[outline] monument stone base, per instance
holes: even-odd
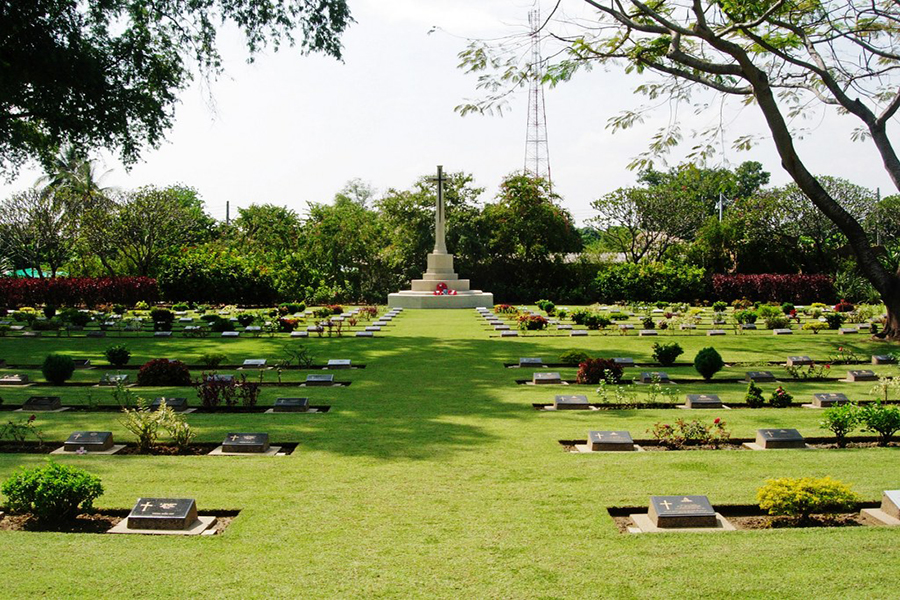
[[[411,282],[411,289],[388,295],[388,306],[393,308],[428,309],[493,307],[493,293],[470,290],[469,280],[459,279],[453,268],[453,254],[434,252],[427,256],[427,269],[422,278]],[[440,284],[444,284],[449,292],[453,290],[454,294],[434,294]]]

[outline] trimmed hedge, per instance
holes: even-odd
[[[797,304],[809,304],[813,302],[823,302],[830,303],[836,299],[833,281],[829,275],[779,274],[732,275],[717,274],[712,276],[712,291],[714,298],[730,302],[736,299],[747,298],[754,301],[771,302],[791,302]]]
[[[131,306],[140,301],[151,303],[157,302],[159,295],[156,279],[146,277],[92,278],[87,277],[75,278],[49,278],[41,279],[0,277],[0,306],[36,306],[40,305],[69,306],[81,305],[92,307],[101,304],[121,304]]]
[[[249,259],[231,251],[212,252],[202,249],[185,249],[181,254],[168,260],[159,276],[159,287],[164,298],[174,301],[189,301],[199,303],[210,303],[270,306],[276,303],[278,296],[273,275],[263,267],[252,264]]]
[[[691,302],[708,297],[708,288],[704,268],[668,263],[623,263],[610,266],[599,273],[594,280],[600,302],[641,301]]]

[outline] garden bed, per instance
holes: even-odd
[[[195,406],[189,407],[190,412],[184,412],[178,414],[241,414],[264,413],[273,408],[273,405],[257,405],[253,406],[221,406],[211,407]],[[98,405],[94,406],[80,405],[64,405],[63,408],[70,412],[121,412],[123,407],[116,405]],[[296,411],[298,415],[305,412],[326,413],[330,411],[330,405],[309,405],[310,411]],[[23,409],[23,405],[0,405],[0,411],[14,411]],[[31,411],[34,415],[52,413],[57,411]],[[294,414],[289,412],[272,414]],[[133,406],[127,408],[137,408]]]
[[[770,515],[755,505],[714,505],[715,510],[724,517],[738,530],[757,530],[790,528],[875,526],[875,524],[861,516],[859,511],[865,508],[879,508],[880,502],[861,502],[856,504],[853,512],[826,514],[815,514],[804,520],[787,517]],[[609,507],[607,510],[620,533],[627,533],[635,524],[629,515],[647,513],[647,506],[642,507]],[[672,528],[671,532],[677,533],[679,528]]]
[[[5,514],[0,520],[0,531],[58,532],[67,533],[105,534],[114,526],[126,518],[131,511],[126,509],[112,509],[108,510],[98,510],[88,513],[79,514],[74,519],[56,524],[41,523],[29,514]],[[216,516],[216,522],[211,529],[216,534],[221,534],[239,514],[239,510],[222,510],[218,511],[203,511],[203,516]]]
[[[221,442],[199,442],[191,444],[185,451],[179,450],[176,446],[169,444],[157,444],[148,452],[141,453],[138,448],[136,443],[124,443],[125,447],[112,456],[141,455],[172,456],[176,455],[183,456],[200,456],[205,455],[221,445]],[[42,444],[36,441],[16,442],[10,442],[0,441],[0,453],[47,454],[63,446],[64,441],[46,441]],[[280,452],[284,454],[292,454],[298,445],[298,442],[271,442],[270,446],[277,446],[281,448]],[[88,452],[84,455],[106,455]],[[62,456],[74,455],[76,453],[67,453]],[[247,455],[254,456],[253,452]]]
[[[742,445],[755,442],[755,438],[731,438],[726,442],[721,443],[717,446],[712,444],[701,444],[690,441],[686,442],[683,447],[669,447],[662,444],[658,439],[633,439],[634,444],[646,451],[685,451],[708,450],[750,450]],[[894,448],[900,448],[900,440],[891,442],[885,446],[879,446],[874,436],[848,436],[845,449],[865,449],[881,447]],[[808,447],[816,449],[839,449],[833,437],[805,437],[804,440]],[[587,439],[569,439],[567,440],[557,440],[566,452],[579,453],[576,447],[587,445]]]

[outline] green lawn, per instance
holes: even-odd
[[[203,509],[241,509],[241,514],[221,536],[198,538],[0,532],[4,595],[63,597],[370,597],[374,596],[560,598],[609,597],[892,597],[896,592],[900,531],[872,527],[631,536],[619,534],[606,511],[607,506],[646,506],[650,494],[706,494],[714,504],[753,503],[756,489],[770,476],[831,476],[852,484],[865,500],[880,500],[881,490],[900,488],[897,448],[836,451],[690,452],[578,455],[564,452],[558,439],[584,438],[589,429],[627,429],[640,438],[654,422],[691,414],[669,409],[559,413],[534,411],[531,403],[552,401],[554,393],[594,393],[594,386],[527,386],[514,383],[532,371],[503,368],[521,356],[539,356],[550,362],[568,348],[649,361],[655,339],[621,336],[496,338],[473,311],[406,311],[375,339],[336,338],[136,339],[126,341],[137,364],[158,356],[194,361],[203,351],[222,350],[233,363],[248,358],[279,358],[285,344],[305,344],[318,361],[346,357],[368,368],[335,372],[350,388],[266,388],[260,403],[269,404],[279,395],[303,395],[333,408],[325,415],[188,415],[201,441],[220,441],[228,431],[268,431],[273,441],[300,442],[289,457],[74,457],[61,459],[101,475],[106,492],[96,504],[102,508],[130,508],[138,496],[194,497]],[[829,333],[776,337],[764,331],[738,336],[678,335],[688,362],[700,347],[714,345],[727,361],[782,360],[792,353],[824,360],[841,344],[866,357],[894,349],[861,336],[843,338]],[[0,356],[12,363],[39,363],[50,350],[101,363],[102,350],[118,339],[0,338]],[[701,418],[724,417],[737,437],[752,437],[759,426],[797,427],[805,435],[822,435],[816,410],[796,409],[702,411]],[[37,423],[49,439],[62,440],[75,429],[112,430],[118,440],[129,440],[115,413],[79,412],[39,415]],[[773,370],[797,399],[808,400],[815,391],[849,391],[854,398],[868,398],[871,384],[793,382],[780,367],[736,367],[721,374],[738,378],[747,370]],[[65,404],[81,402],[89,391],[105,404],[112,401],[105,389],[40,388],[0,390],[7,405],[35,393],[61,395]],[[739,400],[746,385],[695,382],[676,385],[679,393],[718,393],[725,399]],[[39,465],[41,456],[0,454],[0,478],[22,465]],[[696,377],[690,366],[667,369],[673,377]],[[78,381],[99,379],[102,369],[76,372]],[[875,368],[883,374],[898,375],[897,366]],[[284,373],[297,382],[311,370]],[[574,378],[575,369],[562,369],[564,378]],[[151,398],[157,390],[134,390]],[[191,390],[179,390],[197,405]]]

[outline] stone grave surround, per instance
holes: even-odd
[[[690,495],[679,495],[677,496],[651,496],[649,508],[647,514],[635,514],[629,515],[635,525],[635,529],[628,529],[634,533],[656,533],[666,531],[718,531],[735,530],[729,522],[716,512],[706,496]]]
[[[752,450],[789,449],[805,449],[807,446],[804,437],[795,429],[779,428],[773,429],[758,429],[754,442],[742,444],[746,447]]]
[[[184,535],[199,535],[209,530],[216,523],[216,517],[199,516],[195,500],[180,498],[155,498],[141,497],[127,517],[108,532],[125,534],[130,533]]]
[[[435,246],[433,252],[427,255],[427,269],[422,278],[411,282],[411,289],[388,295],[388,307],[433,309],[442,308],[473,308],[494,305],[492,293],[470,289],[469,280],[459,279],[453,267],[453,255],[447,252],[445,237],[446,218],[443,185],[447,180],[444,176],[441,166],[437,166],[437,177],[431,179],[437,186],[437,203],[435,217]],[[449,293],[434,294],[439,287]]]
[[[638,450],[629,431],[588,431],[587,449],[592,452],[614,451],[618,452],[625,451],[634,451]]]
[[[876,509],[861,509],[861,515],[867,520],[872,521],[880,525],[896,527],[900,526],[900,490],[888,490],[883,492],[882,501],[880,507]]]

